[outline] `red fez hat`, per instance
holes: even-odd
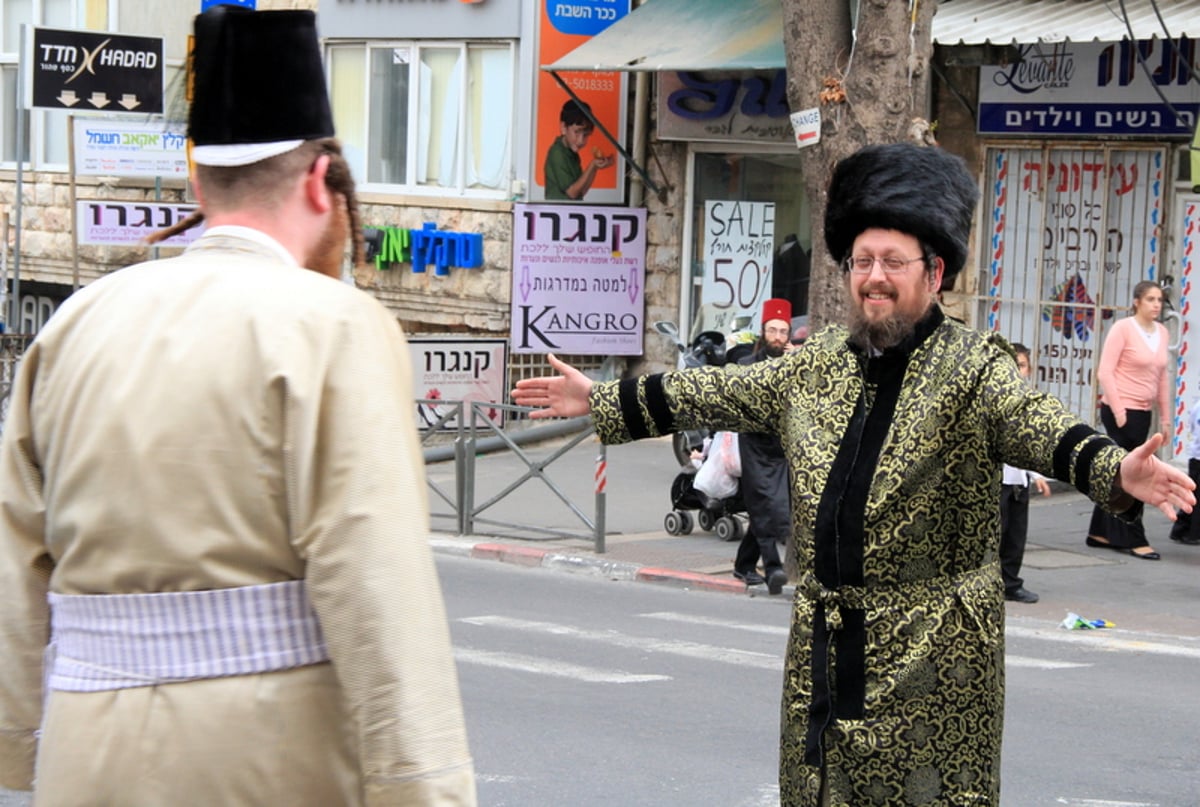
[[[765,323],[772,320],[782,320],[790,322],[791,316],[791,304],[789,300],[784,298],[771,298],[764,301],[762,322]]]

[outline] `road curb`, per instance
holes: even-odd
[[[664,583],[687,587],[693,587],[708,590],[735,593],[744,593],[748,590],[746,584],[736,579],[720,577],[699,573],[660,568],[643,567],[638,571],[637,580],[644,582]]]
[[[471,557],[485,559],[492,559],[524,566],[540,566],[548,551],[534,548],[491,543],[475,544],[470,553]]]
[[[528,567],[538,567],[617,580],[653,583],[720,592],[746,594],[749,588],[741,581],[721,576],[657,567],[643,566],[639,564],[558,552],[551,550],[493,542],[466,544],[460,541],[440,539],[430,541],[436,552],[487,560],[493,560]]]

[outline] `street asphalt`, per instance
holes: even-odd
[[[566,439],[525,449],[525,459],[510,451],[476,457],[474,496],[476,514],[471,534],[460,535],[446,499],[431,494],[434,515],[432,543],[436,551],[623,580],[635,580],[750,596],[768,596],[764,586],[747,587],[731,575],[737,545],[697,527],[689,535],[668,535],[662,522],[670,507],[670,483],[679,471],[667,437],[608,448],[605,455],[604,546],[599,552],[594,529],[597,497],[594,484],[601,448],[592,436],[571,447]],[[1022,572],[1026,588],[1041,595],[1036,604],[1008,603],[1009,615],[1058,624],[1073,612],[1088,620],[1103,619],[1130,633],[1200,637],[1200,548],[1169,541],[1170,521],[1156,509],[1145,513],[1148,538],[1163,560],[1149,561],[1111,550],[1085,547],[1084,540],[1092,506],[1086,498],[1066,485],[1056,482],[1053,495],[1031,501],[1029,539]],[[455,469],[451,462],[428,465],[429,481],[444,493],[454,490]],[[789,585],[782,596],[793,594]]]

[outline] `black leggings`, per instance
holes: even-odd
[[[1140,514],[1135,522],[1124,522],[1096,507],[1093,512],[1089,530],[1090,535],[1107,539],[1113,546],[1127,548],[1149,546]],[[1148,438],[1151,422],[1151,411],[1127,409],[1125,427],[1118,427],[1113,412],[1107,404],[1101,404],[1100,417],[1106,432],[1122,449],[1131,450],[1141,445]]]

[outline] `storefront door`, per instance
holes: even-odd
[[[790,299],[794,316],[805,315],[808,309],[809,259],[811,252],[811,234],[798,157],[794,152],[743,153],[693,150],[692,156],[687,255],[691,268],[691,281],[685,294],[684,309],[690,319],[684,331],[717,330],[727,334],[740,330],[759,331],[762,302],[771,296]]]

